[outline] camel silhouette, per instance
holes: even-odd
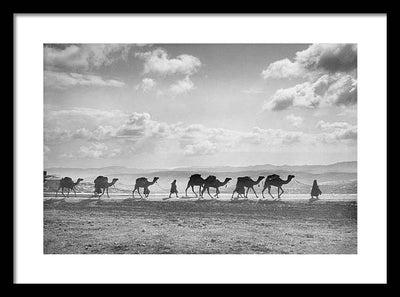
[[[207,190],[208,195],[212,198],[213,198],[210,194],[209,189],[210,187],[216,189],[216,193],[214,196],[214,197],[219,198],[218,196],[219,192],[220,194],[219,187],[225,186],[231,179],[232,178],[225,178],[224,182],[219,181],[215,176],[211,175],[204,180],[203,189],[201,193],[203,197],[204,192]]]
[[[263,198],[265,198],[264,193],[265,190],[268,189],[268,192],[273,199],[275,199],[275,198],[270,192],[271,186],[274,186],[278,188],[278,199],[280,199],[280,197],[284,192],[283,188],[282,190],[282,185],[289,183],[295,176],[293,175],[288,175],[287,180],[282,180],[279,175],[275,174],[271,174],[273,175],[268,175],[264,183],[264,188],[263,186],[262,194]],[[281,189],[281,194],[280,192]]]
[[[94,181],[95,187],[94,194],[96,197],[99,193],[100,195],[98,196],[99,200],[101,196],[106,192],[108,199],[109,197],[108,188],[114,185],[118,180],[118,178],[113,178],[112,182],[110,183],[108,182],[108,178],[104,176],[98,176]]]
[[[79,184],[83,179],[82,178],[78,178],[76,182],[72,182],[74,181],[69,177],[65,177],[60,180],[59,186],[56,192],[56,196],[54,197],[57,197],[59,191],[61,188],[61,192],[64,197],[65,197],[64,192],[63,194],[64,188],[68,189],[67,196],[68,199],[70,190],[73,190],[76,198],[76,195],[75,186]]]
[[[187,191],[190,186],[192,190],[196,197],[198,197],[195,191],[194,190],[194,186],[199,186],[199,194],[202,198],[202,192],[201,194],[202,187],[204,183],[205,179],[202,178],[200,174],[194,174],[190,176],[185,192],[185,193],[187,197]]]
[[[137,189],[137,191],[142,199],[143,199],[143,197],[140,192],[140,188],[144,188],[144,191],[147,193],[144,193],[146,198],[147,198],[150,192],[151,191],[147,188],[150,186],[157,182],[157,181],[159,178],[160,177],[155,177],[154,176],[153,181],[150,182],[146,177],[139,177],[141,178],[137,178],[135,184],[134,188],[132,192],[132,198],[136,198],[134,197],[134,193]]]
[[[233,199],[235,193],[239,193],[238,194],[236,198],[247,198],[249,190],[252,189],[257,198],[259,198],[258,197],[254,189],[254,186],[260,183],[264,176],[259,176],[257,180],[253,181],[249,176],[244,176],[246,177],[238,177],[237,179],[237,183],[234,191],[233,191],[231,199]],[[245,193],[245,188],[247,188],[247,190]]]

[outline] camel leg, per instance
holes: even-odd
[[[250,186],[249,189],[248,187],[245,195],[246,196],[244,197],[248,199],[248,193],[250,189]]]
[[[194,196],[198,197],[197,193],[194,191],[194,186],[193,185],[191,186],[192,192],[196,195]]]
[[[68,187],[67,194],[67,198],[69,198],[70,189]]]
[[[200,193],[201,192],[201,196],[203,196],[203,195],[206,190],[205,186],[202,191],[199,190],[199,195]]]
[[[104,194],[105,188],[103,188],[102,192],[99,196],[98,199],[100,199],[100,197]]]
[[[110,198],[108,192],[108,186],[106,189],[107,197]]]
[[[74,191],[74,194],[76,198],[76,192],[74,188],[71,189]]]
[[[189,190],[190,184],[189,182],[187,185],[187,189],[186,187],[185,192],[186,197],[188,197],[187,192],[188,188]]]
[[[220,192],[218,188],[216,188],[216,192],[215,197],[218,198],[219,198],[218,195]]]
[[[141,198],[142,200],[143,198],[143,197],[140,192],[140,187],[138,187],[137,191],[139,194]]]
[[[207,188],[207,192],[210,197],[213,198],[210,193],[209,190],[209,188]],[[203,194],[204,192],[205,187],[203,190]]]
[[[252,186],[251,188],[253,191],[256,197],[257,199],[258,197],[257,195],[256,192]]]
[[[270,193],[270,191],[271,187],[268,187],[268,192],[270,196],[274,199],[276,198]]]
[[[231,201],[234,197],[235,192],[237,192],[236,189],[235,189],[232,194]]]
[[[280,197],[284,192],[284,191],[281,187],[279,188],[278,187],[278,197],[280,200]],[[279,196],[279,194],[279,190],[280,188],[281,192]]]
[[[264,187],[262,191],[262,196],[265,200],[264,192],[266,189],[266,187]]]
[[[65,197],[66,197],[63,192],[64,188],[63,189],[62,187],[61,192],[64,198]]]

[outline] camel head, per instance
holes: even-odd
[[[259,182],[265,177],[263,176],[259,176],[257,180],[257,182]]]
[[[76,182],[76,184],[77,184],[84,180],[85,179],[79,178],[78,178]]]
[[[118,180],[118,178],[113,178],[112,183],[115,184]]]
[[[225,177],[225,182],[228,182],[233,179],[228,177],[226,179]]]
[[[153,180],[153,182],[155,182],[160,178],[158,177],[154,177]]]
[[[295,176],[296,175],[288,175],[288,180],[292,180]]]

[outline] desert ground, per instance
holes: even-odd
[[[229,199],[221,200],[173,199],[154,201],[140,201],[126,198],[118,199],[103,197],[99,200],[95,198],[68,198],[49,198],[44,200],[44,254],[51,254],[357,254],[357,201],[327,201],[321,200],[310,203],[307,199],[274,201],[270,200],[262,202],[257,199],[233,203]]]

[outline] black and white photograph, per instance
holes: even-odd
[[[117,253],[230,254],[262,253],[285,254],[357,254],[357,44],[317,44],[44,44],[44,252],[53,254],[84,253],[109,254]]]
[[[17,20],[17,93],[18,143],[16,217],[17,268],[20,272],[19,281],[140,283],[181,282],[276,283],[384,281],[386,237],[386,118],[386,20],[384,16],[352,18],[348,16],[304,17],[256,15],[214,16],[123,15],[75,16],[49,17],[20,16]],[[36,274],[32,267],[42,267]]]

